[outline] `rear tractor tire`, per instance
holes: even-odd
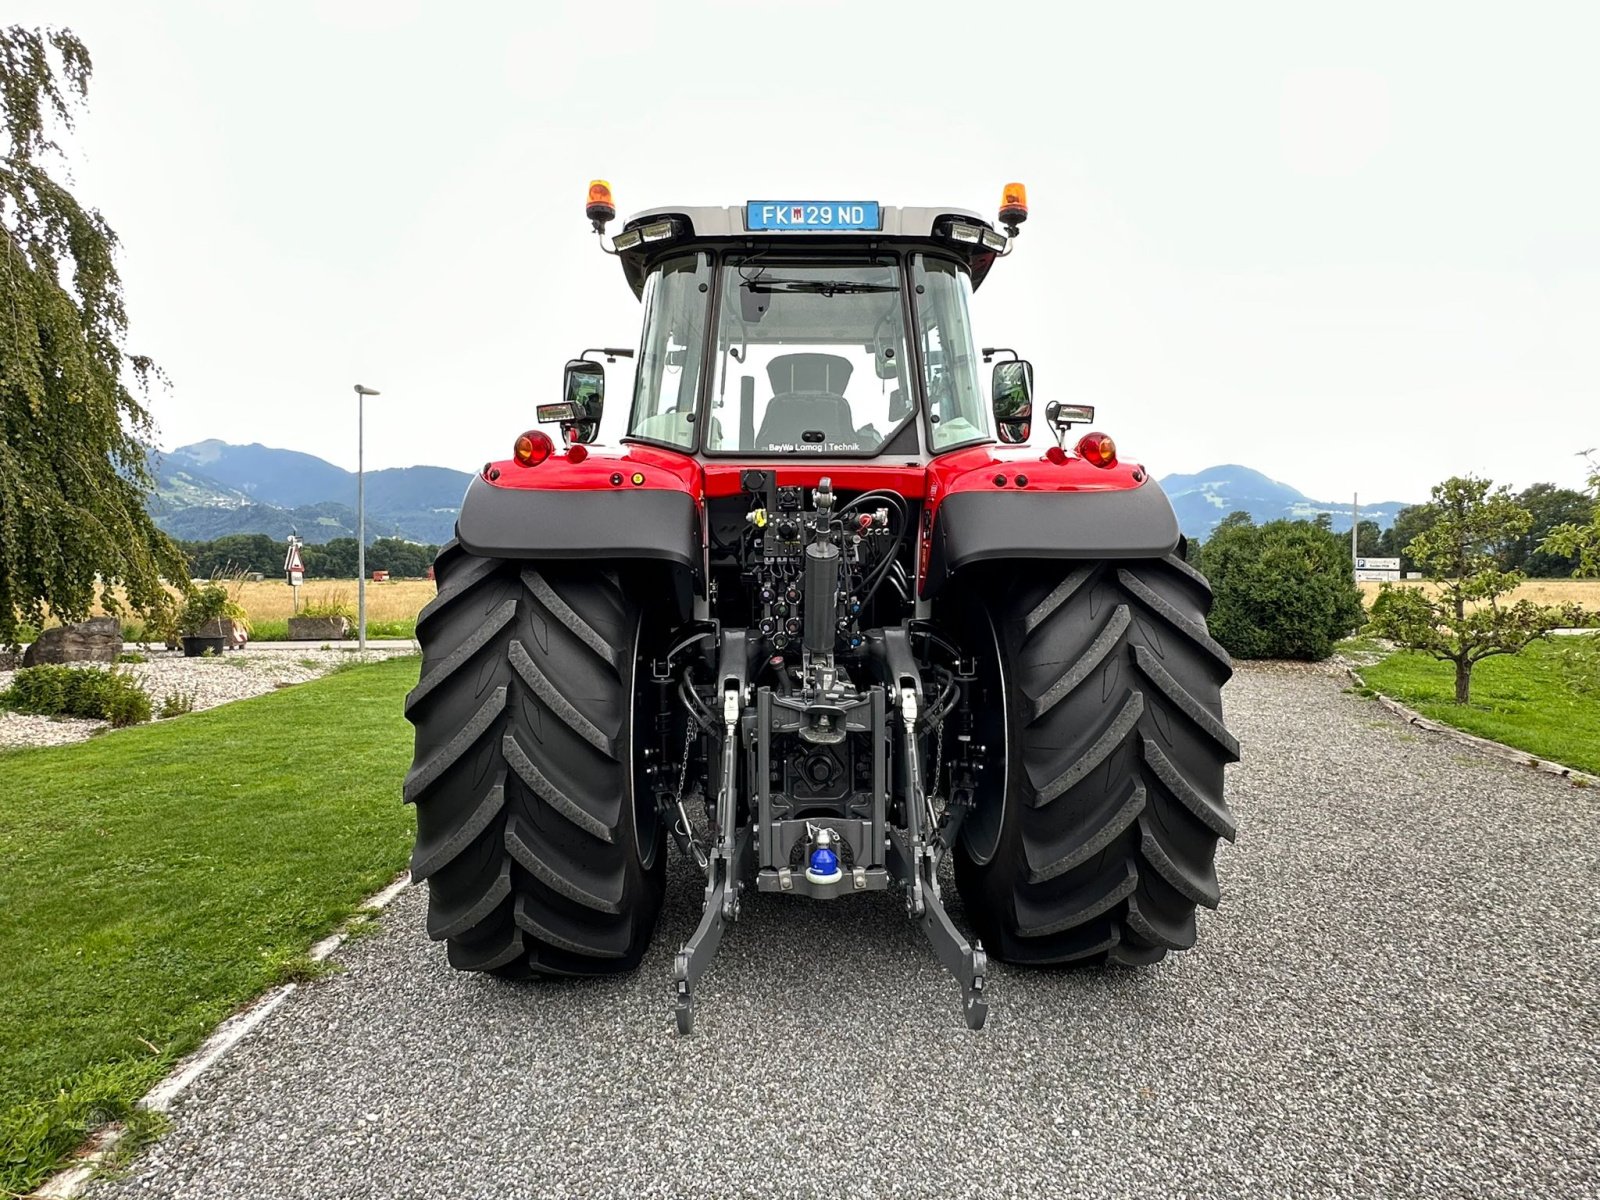
[[[610,974],[634,969],[648,946],[663,901],[665,833],[640,770],[635,673],[640,651],[641,614],[616,574],[590,565],[517,562],[476,557],[452,541],[435,562],[438,594],[417,619],[417,636],[423,651],[421,679],[406,701],[407,718],[415,725],[415,757],[403,791],[418,813],[412,876],[429,884],[427,927],[430,937],[447,942],[451,966],[505,976]]]
[[[1235,824],[1223,796],[1224,765],[1238,759],[1238,744],[1224,726],[1220,690],[1232,673],[1231,659],[1205,628],[1212,593],[1204,578],[1177,556],[1162,559],[1031,566],[969,607],[961,633],[980,661],[978,740],[991,748],[976,804],[955,850],[956,880],[977,931],[990,955],[1015,964],[1147,963],[1194,944],[1196,905],[1215,908],[1220,900],[1213,859],[1218,837],[1234,838]]]

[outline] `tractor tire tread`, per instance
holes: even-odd
[[[598,633],[550,584],[539,571],[529,568],[522,572],[523,584],[540,602],[549,614],[564,626],[599,657],[615,670],[620,664],[620,651]]]
[[[416,752],[403,791],[418,813],[412,876],[430,889],[426,931],[446,944],[451,966],[509,977],[606,975],[636,968],[653,934],[664,893],[664,830],[633,812],[634,667],[643,620],[624,576],[589,563],[540,564],[479,558],[451,542],[435,562],[439,593],[418,622],[424,661],[420,681],[407,700],[406,714],[416,728]]]
[[[505,773],[501,772],[494,783],[475,807],[463,806],[458,817],[450,827],[435,833],[430,839],[418,838],[412,854],[410,872],[413,882],[422,882],[453,860],[479,837],[505,806]]]
[[[988,796],[1006,795],[1002,816],[986,826],[997,840],[980,861],[957,842],[956,879],[976,932],[993,958],[1021,964],[1144,964],[1196,943],[1196,907],[1216,908],[1222,899],[1215,866],[1216,841],[1235,837],[1236,826],[1223,795],[1224,766],[1238,758],[1239,745],[1222,720],[1221,689],[1233,670],[1230,657],[1205,628],[1211,593],[1206,580],[1175,555],[1157,559],[1019,566],[1012,577],[990,585],[964,609],[968,626],[982,620],[1002,663],[984,686],[1003,694],[981,702],[992,709],[1002,699],[1007,717],[1005,772]]]

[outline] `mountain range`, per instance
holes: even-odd
[[[208,540],[227,534],[260,532],[281,539],[293,530],[309,543],[356,536],[357,475],[311,454],[253,444],[240,446],[212,439],[150,456],[157,487],[147,505],[160,528],[180,539]],[[442,543],[453,536],[455,518],[471,475],[435,465],[369,471],[364,474],[367,538],[391,536],[422,543]]]
[[[312,544],[355,535],[356,475],[312,454],[260,445],[235,445],[211,438],[150,459],[157,486],[148,506],[160,527],[181,539],[208,540],[227,534],[261,532],[281,539],[293,530]],[[1314,519],[1319,512],[1330,512],[1334,530],[1349,531],[1350,504],[1314,501],[1295,488],[1241,465],[1222,465],[1193,474],[1171,474],[1160,481],[1176,511],[1181,529],[1191,538],[1204,538],[1229,513],[1243,509],[1258,523],[1278,519]],[[367,471],[365,478],[367,534],[371,538],[389,536],[435,544],[449,540],[470,473],[434,465]],[[1360,516],[1388,528],[1403,503],[1390,501],[1362,506]]]
[[[1351,526],[1351,501],[1325,502],[1312,500],[1295,488],[1242,465],[1220,465],[1192,474],[1171,474],[1159,480],[1175,510],[1181,530],[1190,538],[1206,538],[1218,522],[1234,511],[1247,511],[1257,524],[1273,520],[1314,520],[1319,513],[1330,513],[1334,531],[1348,532]],[[1396,514],[1408,502],[1384,501],[1360,506],[1360,520],[1372,520],[1385,529],[1392,525]]]

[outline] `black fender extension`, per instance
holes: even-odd
[[[1091,492],[1051,492],[1020,489],[957,492],[943,500],[936,511],[925,595],[934,596],[958,571],[978,563],[997,560],[1083,560],[1159,558],[1176,551],[1182,538],[1172,505],[1155,481],[1147,481],[1135,489]]]
[[[474,555],[500,559],[649,560],[684,569],[698,584],[702,571],[701,539],[696,501],[685,492],[653,488],[616,488],[604,490],[550,490],[498,487],[477,476],[468,487],[457,521],[457,535],[463,547]]]

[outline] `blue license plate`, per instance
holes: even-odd
[[[880,205],[875,202],[757,201],[746,204],[746,230],[751,231],[792,231],[881,230]]]

